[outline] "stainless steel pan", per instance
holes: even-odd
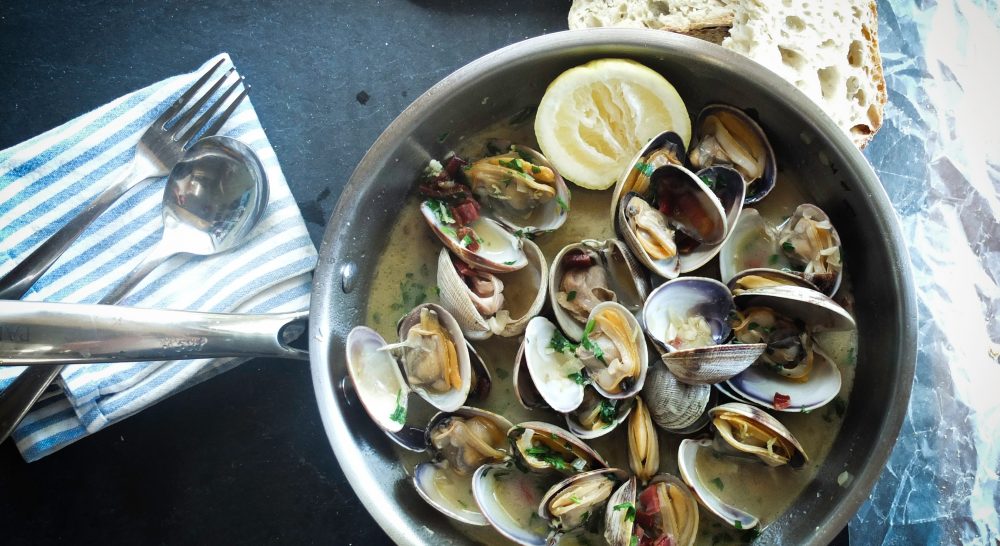
[[[725,102],[756,111],[774,146],[781,166],[809,175],[801,181],[805,194],[830,214],[843,240],[848,274],[852,280],[859,339],[855,384],[839,437],[816,478],[787,512],[763,533],[764,543],[826,544],[840,531],[868,495],[889,456],[906,410],[914,371],[916,323],[915,299],[905,249],[892,208],[874,172],[851,142],[817,106],[780,78],[754,63],[714,45],[664,32],[601,29],[558,33],[518,43],[474,61],[437,84],[402,113],[372,146],[347,184],[325,234],[316,271],[309,320],[309,350],[316,397],[330,444],[360,500],[395,541],[405,544],[464,543],[464,537],[416,495],[391,449],[389,441],[339,387],[346,375],[343,344],[349,329],[362,321],[379,253],[418,173],[431,157],[442,157],[447,150],[437,140],[438,134],[469,135],[537,104],[548,83],[562,71],[592,59],[611,56],[632,58],[664,73],[676,87],[693,113],[709,102]],[[111,336],[119,345],[96,356],[94,346],[78,346],[87,336],[50,314],[61,312],[42,306],[49,319],[32,317],[34,331],[43,337],[58,327],[75,349],[74,358],[106,359],[121,350],[158,358],[158,339],[167,339],[171,357],[222,355],[236,343],[242,355],[265,354],[296,358],[304,355],[285,346],[286,334],[302,321],[302,314],[276,315],[265,318],[170,315],[174,327],[159,338]],[[154,325],[158,321],[149,311],[121,317]],[[0,308],[0,315],[24,311],[25,317],[37,311],[22,307]],[[94,318],[96,329],[111,327],[103,311]],[[846,470],[854,479],[838,487],[837,477]],[[35,345],[36,357],[45,358],[45,343]],[[93,308],[75,308],[77,313],[93,313]],[[9,342],[26,331],[15,329]],[[125,329],[135,335],[138,326]]]

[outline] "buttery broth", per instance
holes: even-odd
[[[701,453],[697,470],[707,483],[714,484],[721,499],[758,517],[764,527],[782,514],[815,476],[838,433],[853,379],[856,339],[853,332],[825,333],[816,339],[839,368],[843,379],[840,395],[828,405],[809,413],[777,413],[778,418],[800,442],[810,459],[802,469],[774,468]],[[398,319],[421,302],[439,302],[436,287],[436,265],[441,246],[419,213],[419,198],[410,197],[392,230],[387,246],[380,257],[368,299],[367,324],[388,340],[396,340],[395,325]],[[509,338],[496,337],[474,344],[487,363],[493,378],[491,395],[477,406],[501,414],[513,423],[537,420],[547,421],[566,428],[565,418],[555,412],[524,409],[515,399],[512,381],[512,368],[521,337]],[[549,263],[562,247],[586,239],[602,240],[615,237],[610,218],[611,190],[591,191],[571,186],[572,197],[568,219],[561,228],[536,240]],[[777,224],[792,213],[797,205],[808,201],[795,185],[795,173],[780,172],[776,189],[755,207],[770,223]],[[481,138],[466,139],[456,150],[461,157],[475,159],[487,155],[485,143],[488,138],[504,138],[534,146],[530,122],[512,128],[504,122],[484,131]],[[742,543],[750,538],[701,509],[697,544]],[[615,467],[629,470],[626,451],[627,433],[623,425],[603,437],[587,442]],[[660,471],[678,476],[676,453],[682,436],[657,429],[660,445]],[[472,540],[487,544],[510,543],[489,527],[475,527],[451,521],[453,526]],[[436,410],[417,396],[410,397],[407,423],[417,426],[427,423]],[[606,544],[602,536],[576,531],[562,538],[560,544]],[[427,460],[429,456],[395,449],[409,476],[415,465]],[[521,279],[509,280],[502,275],[506,294],[529,286]],[[718,278],[717,260],[690,274]],[[533,519],[530,510],[519,510],[512,517]],[[845,277],[840,293],[849,293],[850,287]]]

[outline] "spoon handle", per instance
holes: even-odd
[[[149,177],[138,173],[133,165],[125,170],[122,176],[87,205],[84,209],[33,251],[22,261],[0,279],[0,299],[20,299],[57,260],[76,239],[84,232],[85,228],[134,186]]]
[[[0,301],[0,316],[4,317],[1,365],[32,365],[26,372],[48,372],[68,364],[172,360],[229,357],[273,357],[300,360],[308,360],[308,352],[287,345],[303,333],[308,319],[308,311],[275,314],[255,315],[130,308],[111,305],[72,304],[41,302]]]
[[[100,304],[115,304],[120,302],[126,296],[129,291],[141,282],[144,278],[165,261],[178,252],[165,250],[164,246],[161,241],[148,251],[141,262],[117,285],[98,302]]]

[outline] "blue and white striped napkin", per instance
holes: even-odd
[[[21,144],[0,152],[0,274],[6,273],[117,178],[130,163],[134,147],[145,130],[202,72],[223,57],[231,65],[228,55],[222,53],[192,73],[173,77],[132,93]],[[316,252],[269,142],[248,99],[243,101],[219,133],[247,143],[259,156],[270,182],[270,201],[262,221],[244,244],[225,254],[209,257],[177,256],[160,266],[123,300],[122,306],[255,313],[295,311],[307,308]],[[207,359],[191,361],[69,366],[13,433],[16,444],[26,461],[34,461],[195,384],[240,364],[241,359]],[[32,300],[95,303],[134,267],[162,234],[161,204],[165,178],[141,184],[96,220],[23,299]],[[8,386],[22,368],[0,368],[0,391]]]

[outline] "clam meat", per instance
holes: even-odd
[[[699,115],[695,127],[695,133],[688,156],[689,160],[694,167],[699,169],[717,165],[730,166],[741,174],[747,186],[746,201],[750,203],[758,201],[771,191],[775,183],[776,173],[776,160],[772,148],[760,126],[741,110],[727,105],[716,104],[705,107]]]
[[[474,162],[464,169],[464,173],[474,194],[481,199],[501,202],[503,206],[518,212],[526,212],[552,200],[556,197],[556,173],[548,166],[533,163],[513,151],[503,154],[484,158]]]
[[[505,449],[507,429],[495,419],[490,419],[481,415],[465,416],[455,415],[439,421],[429,432],[429,443],[451,467],[460,475],[471,475],[480,465],[503,460],[508,454]]]
[[[569,252],[562,257],[562,277],[559,281],[559,289],[556,295],[557,303],[574,319],[581,323],[585,323],[590,313],[597,304],[607,301],[617,301],[616,294],[610,289],[606,270],[600,263],[599,257],[592,251],[577,250]]]
[[[731,448],[743,453],[754,456],[769,466],[779,466],[787,464],[794,468],[801,468],[809,459],[802,447],[787,428],[774,418],[762,410],[750,405],[736,402],[719,405],[709,411],[713,425],[721,439]]]
[[[600,393],[609,398],[625,398],[639,391],[645,378],[648,358],[644,336],[634,316],[618,303],[606,302],[595,307],[590,316],[580,344],[576,349],[576,355],[584,365],[591,380]]]

